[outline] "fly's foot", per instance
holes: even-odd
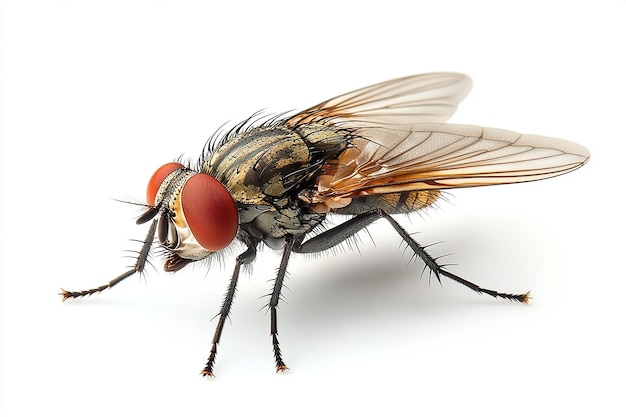
[[[62,298],[62,302],[63,302],[69,299],[80,298],[87,296],[89,296],[93,294],[98,293],[110,287],[108,284],[100,287],[88,290],[78,291],[69,291],[62,289],[60,293],[58,293]]]
[[[281,363],[276,365],[276,372],[284,372],[290,369],[285,365],[285,364],[281,362]]]
[[[70,292],[67,291],[63,289],[62,288],[60,293],[57,294],[60,295],[62,298],[62,302],[66,301],[69,298],[73,298]]]

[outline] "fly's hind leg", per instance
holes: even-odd
[[[293,251],[299,253],[313,253],[323,251],[329,249],[351,237],[375,221],[382,218],[386,219],[416,255],[420,257],[429,269],[436,277],[440,281],[442,275],[449,278],[471,289],[480,294],[487,294],[495,298],[502,298],[521,302],[528,303],[530,297],[528,292],[524,294],[509,294],[483,288],[452,273],[443,268],[424,248],[412,238],[408,232],[387,213],[379,208],[371,211],[360,214],[341,224],[318,235],[294,247]]]

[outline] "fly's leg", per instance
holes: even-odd
[[[345,222],[316,236],[301,244],[294,247],[294,252],[301,253],[312,253],[322,251],[331,248],[347,239],[380,218],[386,219],[393,227],[415,254],[420,257],[440,282],[440,276],[445,276],[471,289],[480,294],[487,294],[495,298],[502,298],[521,302],[528,303],[530,297],[528,292],[524,294],[509,294],[483,288],[454,274],[450,273],[437,263],[436,259],[431,256],[425,249],[412,238],[408,232],[387,213],[379,208],[371,211],[360,214]]]
[[[144,269],[149,255],[150,249],[154,239],[157,225],[157,220],[154,220],[151,225],[142,247],[138,255],[136,263],[134,267],[112,280],[106,284],[96,288],[80,291],[68,291],[61,289],[62,302],[70,298],[78,298],[98,293],[113,287],[125,279],[137,273],[141,273]]]
[[[250,244],[245,252],[240,255],[236,258],[235,268],[224,298],[220,311],[218,323],[213,338],[211,350],[206,364],[201,373],[202,376],[214,376],[213,369],[217,352],[217,345],[219,344],[222,332],[226,321],[229,315],[236,292],[236,288],[240,271],[241,265],[250,263],[256,258],[256,249],[254,245]]]
[[[276,372],[288,370],[288,368],[283,360],[279,345],[277,325],[277,307],[281,297],[281,292],[283,285],[286,270],[290,255],[294,248],[295,241],[293,236],[287,236],[281,261],[276,277],[268,306],[270,310],[271,320],[271,325],[270,332],[272,339],[273,348],[276,365]]]

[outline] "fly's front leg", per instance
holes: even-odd
[[[143,243],[142,249],[139,252],[135,266],[106,284],[99,287],[87,290],[77,291],[68,291],[61,289],[62,302],[70,298],[77,298],[85,296],[89,296],[93,294],[98,293],[111,288],[127,278],[137,273],[141,273],[144,269],[149,255],[151,246],[154,240],[157,224],[157,220],[154,220]]]
[[[446,270],[418,243],[412,238],[408,232],[387,213],[379,208],[371,211],[360,214],[345,222],[312,238],[305,242],[295,246],[293,250],[298,253],[310,253],[319,252],[331,248],[344,241],[380,218],[386,219],[393,227],[415,254],[421,258],[429,269],[436,277],[439,281],[442,275],[447,277],[481,294],[483,293],[496,297],[527,303],[529,299],[529,293],[521,294],[509,294],[483,288],[454,274]]]
[[[217,346],[219,343],[224,326],[230,312],[236,291],[237,284],[241,266],[242,265],[251,263],[256,257],[256,243],[248,243],[248,247],[246,251],[238,256],[235,263],[235,268],[225,295],[219,314],[219,318],[213,338],[211,350],[206,364],[201,373],[202,376],[214,376],[213,369],[217,352]]]

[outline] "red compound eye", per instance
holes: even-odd
[[[147,202],[150,206],[154,206],[157,194],[160,187],[164,179],[171,173],[175,170],[184,167],[179,163],[171,162],[166,164],[161,167],[154,173],[150,179],[148,184],[146,198],[147,196]]]
[[[188,225],[194,236],[201,246],[210,251],[217,251],[225,248],[232,242],[236,235],[238,228],[238,213],[237,208],[231,195],[221,183],[209,175],[200,173],[193,176],[184,185],[181,195],[181,206]]]

